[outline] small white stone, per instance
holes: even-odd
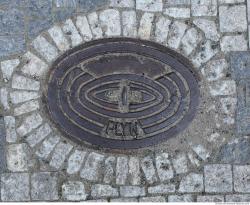
[[[105,159],[104,168],[105,166],[104,171],[104,180],[103,178],[104,183],[110,184],[111,183],[112,183],[115,177],[115,166],[116,158],[114,156],[110,156]]]
[[[210,157],[210,154],[204,146],[200,144],[196,144],[198,145],[193,145],[191,146],[194,152],[203,160],[204,160],[204,161]]]
[[[120,16],[119,11],[118,11],[114,9],[109,9],[102,11],[99,15],[100,23],[103,31],[105,35],[109,37],[114,36],[120,36],[121,34]]]
[[[151,184],[157,181],[157,178],[155,168],[153,164],[153,161],[151,157],[149,156],[144,158],[143,158],[141,162],[141,166],[144,173],[147,181]]]
[[[171,193],[175,192],[175,185],[173,184],[162,184],[154,186],[148,188],[148,193],[151,194],[164,194]]]
[[[41,125],[43,120],[41,116],[37,113],[34,113],[30,115],[25,118],[24,118],[23,122],[19,128],[18,127],[17,132],[21,137],[27,134],[40,125]]]
[[[233,6],[220,6],[219,9],[220,30],[222,32],[243,32],[247,31],[247,23],[246,10],[246,6],[244,5],[235,5]]]
[[[178,154],[173,160],[173,165],[175,170],[177,174],[184,173],[186,173],[188,170],[188,163],[187,158],[185,154]]]
[[[168,202],[183,202],[181,203],[186,202],[194,202],[194,198],[193,196],[189,194],[184,194],[186,195],[172,195],[168,196]]]
[[[226,60],[224,59],[220,59],[218,60],[214,60],[209,62],[206,66],[202,68],[202,73],[206,78],[206,80],[211,81],[215,81],[220,79],[224,77],[225,77],[226,72],[228,69],[228,64]]]
[[[67,171],[68,174],[75,174],[79,171],[81,167],[85,157],[87,153],[82,151],[76,150],[70,155],[70,156],[68,160],[68,164]]]
[[[174,175],[170,160],[168,159],[168,155],[167,153],[163,153],[157,156],[156,157],[156,166],[158,174],[159,177],[161,181],[165,181],[170,179],[173,178],[173,174]]]
[[[134,11],[123,11],[122,14],[122,19],[123,35],[125,37],[136,37],[137,35],[137,27],[136,12]]]
[[[219,41],[220,35],[218,32],[217,27],[215,21],[210,20],[206,19],[197,19],[193,20],[193,23],[199,28],[203,31],[207,39],[214,41]]]
[[[44,140],[44,141],[37,151],[36,150],[36,155],[40,157],[41,158],[46,159],[49,155],[60,140],[60,137],[56,136],[52,136],[48,138]]]
[[[139,27],[138,34],[139,38],[145,39],[149,39],[150,37],[152,25],[154,18],[154,14],[152,13],[144,13],[141,18]]]
[[[225,52],[238,51],[246,51],[248,46],[247,45],[247,41],[244,36],[245,35],[239,35],[235,36],[226,36],[222,37],[220,44],[221,44],[221,50]]]
[[[23,114],[31,112],[39,109],[39,102],[37,100],[34,100],[26,102],[18,107],[17,106],[14,110],[14,116],[18,116]]]
[[[4,109],[5,110],[9,110],[10,108],[8,100],[8,92],[7,88],[4,87],[0,89],[0,101]]]
[[[119,157],[117,158],[116,171],[116,184],[120,185],[124,185],[126,182],[127,177],[128,173],[128,158],[126,157]]]
[[[163,7],[163,5],[162,0],[136,0],[136,8],[137,10],[141,10],[151,12],[161,12]]]
[[[111,0],[110,5],[111,7],[126,8],[134,8],[135,6],[135,1],[133,0]]]
[[[210,92],[212,96],[217,96],[234,95],[236,92],[236,84],[234,80],[226,80],[222,81],[219,81],[215,83],[216,84],[210,86]]]
[[[176,21],[171,25],[169,33],[168,46],[172,48],[177,49],[179,46],[182,38],[187,28],[187,25],[185,23]]]
[[[237,98],[228,97],[226,98],[221,98],[220,101],[221,102],[221,106],[223,113],[228,114],[234,115],[236,109],[237,99]]]
[[[167,18],[168,17],[161,16],[156,23],[155,34],[155,40],[160,43],[163,43],[167,41],[169,31],[169,27],[171,22],[172,21]]]
[[[80,177],[90,181],[98,181],[102,170],[102,164],[104,159],[104,155],[103,155],[96,153],[93,152],[88,155],[88,156],[84,166],[80,173]]]
[[[94,184],[91,189],[91,196],[95,198],[112,197],[117,197],[119,196],[118,189],[116,188],[111,187],[110,185]]]
[[[12,116],[4,116],[4,120],[6,132],[6,141],[10,143],[16,142],[17,138],[16,130],[15,125],[16,127],[15,118]]]
[[[7,148],[7,157],[6,155],[7,163],[7,169],[13,172],[19,172],[28,171],[29,169],[29,162],[31,159],[30,155],[30,151],[28,147],[25,143],[21,144],[16,144],[8,145]]]
[[[171,8],[166,8],[165,12],[164,13],[169,16],[175,18],[190,18],[190,9],[188,8],[181,8],[169,7]]]
[[[130,157],[129,162],[129,180],[132,185],[140,185],[141,181],[141,180],[140,163],[139,158],[135,157]]]
[[[197,196],[197,202],[224,202],[224,196],[222,195],[223,196],[219,195],[207,195],[203,196]]]
[[[191,8],[192,16],[216,16],[217,14],[217,0],[191,0]]]
[[[139,199],[139,202],[145,202],[143,203],[148,202],[158,202],[156,203],[166,202],[165,197],[161,196],[158,196],[154,197],[143,197]]]
[[[76,23],[76,25],[80,32],[84,41],[90,41],[92,39],[92,35],[90,27],[86,16],[77,16]]]
[[[17,75],[15,74],[12,79],[12,88],[17,89],[25,90],[29,90],[38,91],[40,88],[40,83],[37,81],[29,78],[23,77],[25,76]]]
[[[38,36],[32,43],[33,46],[39,54],[45,58],[48,62],[53,62],[51,61],[55,60],[58,55],[58,51],[57,51],[56,47],[55,47],[48,42],[43,36]]]
[[[211,164],[209,165],[205,165],[204,169],[205,181],[205,192],[209,193],[210,192],[216,193],[217,192],[223,193],[226,192],[232,192],[233,187],[232,186],[232,174],[231,165],[227,164]]]
[[[234,165],[233,169],[234,177],[234,190],[237,192],[246,193],[250,193],[250,165]]]
[[[28,136],[26,140],[31,147],[33,147],[39,143],[48,136],[51,132],[52,131],[50,127],[46,122],[45,124],[39,127],[35,132]]]
[[[90,27],[92,31],[93,37],[95,39],[102,38],[103,33],[101,27],[99,20],[98,21],[98,16],[96,12],[92,12],[94,13],[90,13],[88,16],[88,19]]]
[[[188,157],[190,161],[194,166],[199,167],[201,163],[200,160],[197,159],[197,155],[195,156],[193,152],[192,154],[191,150],[189,153],[188,151]]]
[[[123,197],[134,197],[145,196],[145,189],[144,187],[134,186],[121,186],[120,189],[120,195]]]
[[[86,200],[86,199],[88,195],[86,192],[85,187],[83,183],[78,181],[71,181],[64,183],[62,186],[62,194],[63,198],[69,201],[81,201]]]
[[[18,66],[20,62],[19,59],[14,59],[10,60],[2,61],[0,65],[1,65],[0,68],[1,66],[2,75],[5,82],[8,82],[9,81],[11,77],[13,72],[17,66]]]
[[[204,44],[202,44],[200,50],[194,57],[195,58],[192,58],[193,63],[198,67],[205,63],[209,60],[218,52],[218,48],[216,47],[214,47],[213,43],[209,40]]]
[[[66,23],[64,23],[62,28],[64,33],[69,37],[71,41],[71,45],[74,47],[82,43],[83,41],[83,40],[77,30],[74,24],[71,19],[69,19],[64,22]]]
[[[12,104],[16,104],[25,102],[27,101],[36,99],[40,97],[39,93],[38,92],[28,91],[14,91],[10,92],[10,99]]]
[[[72,145],[66,142],[59,142],[56,146],[50,162],[49,165],[54,168],[56,169],[60,169],[62,166],[66,158],[72,149],[73,147]]]
[[[48,30],[48,32],[53,40],[60,51],[65,51],[69,49],[70,47],[68,42],[64,35],[62,29],[58,26],[56,25],[54,26]]]
[[[181,48],[184,53],[186,56],[190,55],[193,51],[198,45],[202,39],[202,37],[198,31],[194,28],[191,28],[188,30],[187,31],[183,37],[181,41]]]
[[[203,179],[203,175],[202,174],[190,173],[181,180],[179,188],[179,192],[187,192],[191,193],[196,192],[200,192],[204,191]]]

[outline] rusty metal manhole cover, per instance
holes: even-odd
[[[138,148],[156,144],[176,135],[187,127],[192,120],[198,105],[199,93],[197,81],[190,65],[187,60],[170,50],[155,43],[145,41],[128,39],[106,39],[91,42],[78,47],[67,53],[55,62],[49,80],[47,95],[47,101],[49,113],[58,126],[70,137],[96,145],[108,148],[128,149],[133,148]]]

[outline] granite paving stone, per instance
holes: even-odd
[[[31,199],[35,201],[51,201],[58,200],[59,196],[58,194],[57,179],[57,173],[49,172],[36,172],[38,173],[33,173],[31,176]]]
[[[104,171],[104,175],[103,179],[104,183],[112,183],[114,181],[115,175],[115,171],[116,157],[112,156],[110,156],[106,158],[104,164],[105,168]]]
[[[1,62],[0,65],[2,66],[0,66],[2,74],[3,79],[6,83],[7,82],[9,81],[11,77],[13,72],[19,64],[20,63],[19,59],[13,59],[9,60],[6,60]]]
[[[234,190],[237,192],[246,193],[250,193],[250,166],[248,165],[235,165],[234,167],[233,165],[234,181]]]
[[[76,174],[80,169],[87,153],[87,152],[82,151],[78,150],[75,150],[70,156],[68,160],[68,164],[67,171],[68,174]]]
[[[205,165],[204,169],[205,181],[205,191],[209,193],[210,192],[216,193],[217,192],[223,193],[224,192],[231,192],[233,188],[232,185],[232,170],[231,165],[224,164],[226,165],[220,164],[215,164],[211,165]]]
[[[197,196],[197,202],[224,202],[224,196],[222,195],[206,195],[202,196]]]
[[[194,196],[189,194],[184,194],[186,195],[172,195],[168,196],[168,202],[180,202],[178,203],[183,202],[194,202]]]
[[[63,199],[65,199],[69,201],[81,201],[86,200],[86,199],[88,195],[86,192],[85,187],[83,183],[79,181],[71,181],[64,183],[62,186],[62,195]]]
[[[5,131],[6,137],[6,141],[12,143],[12,142],[16,142],[17,141],[16,126],[16,122],[14,117],[12,116],[5,116],[4,119]],[[5,139],[2,140],[5,141]]]
[[[27,173],[5,173],[1,175],[1,200],[7,202],[17,202],[30,201],[30,193],[29,195],[30,189],[30,183],[29,174]]]
[[[11,55],[18,54],[22,52],[26,49],[26,45],[25,38],[23,35],[11,35],[1,36],[0,34],[0,45],[1,43],[0,51],[0,55],[1,57],[5,57]]]

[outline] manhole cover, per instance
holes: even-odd
[[[76,48],[69,53],[67,53],[55,62],[49,80],[47,95],[47,100],[49,112],[52,118],[65,133],[70,137],[96,145],[108,148],[128,149],[133,148],[139,148],[156,144],[176,135],[184,129],[193,119],[198,103],[199,93],[197,81],[191,69],[191,65],[182,57],[164,47],[154,43],[145,41],[128,39],[106,39],[91,42]]]

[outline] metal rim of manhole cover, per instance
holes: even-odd
[[[106,148],[121,149],[132,149],[145,147],[157,144],[175,136],[186,128],[193,119],[199,103],[199,92],[197,76],[188,60],[175,52],[159,44],[143,40],[124,38],[113,38],[109,39],[102,39],[89,42],[75,48],[61,56],[52,66],[48,82],[48,87],[46,95],[47,104],[49,113],[52,119],[68,137]]]

